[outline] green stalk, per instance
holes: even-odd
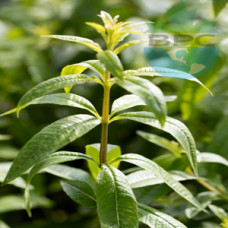
[[[101,122],[102,120],[101,131],[100,156],[99,155],[100,163],[100,164],[105,163],[106,163],[107,145],[108,143],[108,134],[109,116],[110,97],[110,84],[109,80],[110,78],[110,74],[107,70],[106,73],[105,78],[103,86],[104,87],[103,102],[102,113],[102,117]]]

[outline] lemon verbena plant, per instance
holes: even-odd
[[[196,78],[184,72],[170,69],[157,67],[153,68],[147,67],[134,70],[124,70],[118,55],[121,51],[133,45],[145,42],[145,40],[134,40],[123,43],[123,39],[131,33],[135,33],[134,29],[135,23],[127,22],[118,22],[118,16],[113,18],[107,13],[102,11],[99,15],[105,26],[95,23],[86,23],[100,33],[106,44],[106,50],[102,49],[100,45],[89,39],[75,36],[51,35],[46,37],[69,41],[84,45],[97,52],[96,59],[66,66],[62,69],[61,76],[52,78],[37,85],[25,94],[20,100],[16,108],[3,114],[4,115],[16,112],[17,116],[21,110],[35,104],[52,104],[69,106],[87,110],[90,114],[82,114],[72,115],[56,121],[43,129],[29,140],[20,151],[13,163],[3,183],[9,183],[29,170],[25,192],[25,199],[27,212],[31,216],[29,197],[30,183],[35,174],[43,170],[58,176],[62,178],[61,185],[66,194],[73,200],[81,205],[91,208],[96,207],[101,227],[112,227],[131,228],[138,227],[139,221],[151,227],[182,228],[186,226],[170,216],[161,212],[156,209],[138,202],[132,188],[142,187],[160,183],[165,183],[178,194],[200,210],[202,209],[200,204],[188,189],[177,180],[179,174],[184,179],[197,178],[197,158],[195,142],[189,130],[182,122],[167,116],[166,103],[173,97],[164,96],[161,90],[146,78],[158,76],[162,77],[185,78],[196,82],[202,85]],[[108,144],[108,128],[110,124],[122,120],[132,120],[164,131],[172,135],[179,143],[182,156],[187,156],[191,168],[195,175],[190,175],[184,172],[176,173],[175,177],[152,160],[137,154],[122,154],[119,146]],[[72,86],[85,83],[97,83],[103,87],[103,105],[101,115],[96,109],[91,102],[85,98],[70,92]],[[101,124],[101,137],[99,143],[86,146],[86,153],[66,151],[57,151],[64,146],[86,134],[86,133]],[[117,99],[110,105],[110,91],[114,83],[130,93]],[[68,166],[58,164],[79,159],[87,160],[90,173],[86,171]],[[120,162],[131,163],[141,169],[133,171],[128,175],[118,169]],[[141,131],[137,133],[148,141],[156,139],[154,135]],[[126,110],[138,106],[146,106],[148,111],[127,112]],[[87,69],[93,70],[94,75],[90,76],[82,73]],[[156,137],[159,143],[167,146],[162,138]],[[64,88],[66,92],[50,93]]]

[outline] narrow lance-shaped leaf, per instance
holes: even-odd
[[[85,181],[61,181],[61,185],[64,191],[72,200],[81,205],[85,206],[89,208],[93,208],[96,207],[96,197],[95,192],[91,185],[90,185]]]
[[[86,99],[85,98],[78,95],[73,94],[69,93],[57,93],[55,94],[45,95],[41,97],[35,99],[28,103],[27,103],[26,107],[30,106],[28,105],[41,104],[54,104],[73,107],[84,109],[87,110],[93,114],[97,117],[100,118],[100,117],[95,108],[91,103],[91,102]]]
[[[198,153],[197,156],[197,161],[200,163],[218,163],[222,164],[226,166],[228,166],[228,160],[221,156],[217,154],[204,152],[202,153]]]
[[[100,124],[100,120],[92,116],[88,115],[74,115],[59,120],[51,124],[43,129],[37,134],[30,139],[21,150],[16,158],[13,163],[5,179],[5,183],[9,182],[22,174],[36,163],[42,159],[49,154],[54,152],[69,143],[79,138],[95,127]]]
[[[222,208],[212,204],[210,205],[209,206],[210,210],[219,218],[222,220],[224,219],[228,219],[228,213]]]
[[[118,112],[137,106],[145,106],[146,104],[141,98],[135,95],[131,94],[129,95],[125,95],[115,100],[112,105],[110,117],[117,113]],[[166,103],[172,101],[176,99],[176,96],[165,96]]]
[[[197,175],[197,166],[196,149],[195,142],[190,132],[186,126],[181,122],[177,120],[170,117],[167,117],[164,125],[162,128],[159,122],[152,113],[148,112],[130,112],[128,113],[121,114],[118,116],[114,117],[111,121],[117,120],[120,119],[127,119],[135,121],[154,127],[162,130],[171,134],[180,144],[184,149],[186,152],[189,159],[191,165],[196,175]]]
[[[155,175],[151,173],[151,171],[142,170],[131,173],[127,176],[129,183],[132,188],[139,188],[147,186],[155,185],[164,183],[164,180],[161,179],[156,177]],[[172,177],[176,180],[179,181],[192,180],[199,179],[198,177],[191,175],[181,171],[174,171],[174,170],[169,172]]]
[[[0,165],[0,182],[3,182],[9,169],[12,164],[12,162],[1,162]],[[23,178],[19,177],[17,178],[8,184],[11,184],[19,188],[23,188],[21,189],[25,188],[26,184]]]
[[[172,78],[180,79],[184,79],[196,82],[202,86],[204,88],[212,95],[211,91],[205,86],[195,77],[188,73],[181,71],[163,67],[144,67],[137,70],[127,70],[123,72],[123,75],[126,76],[152,76],[150,77],[158,76]]]
[[[102,49],[98,43],[96,43],[93,41],[89,39],[76,36],[57,35],[45,35],[41,37],[53,38],[67,41],[69,41],[74,42],[85,45],[86,46],[96,51],[97,52],[102,52]]]
[[[30,201],[29,186],[32,179],[39,171],[49,166],[60,163],[76,160],[80,159],[84,159],[93,161],[93,160],[90,156],[80,153],[76,152],[72,152],[62,151],[61,152],[57,152],[48,156],[33,167],[29,173],[29,174],[26,181],[25,198],[26,204],[26,209],[28,213],[29,216],[31,216],[30,205]]]
[[[106,69],[115,77],[122,79],[123,66],[122,65],[119,59],[116,54],[115,54],[111,51],[110,51],[106,50],[108,51],[104,51],[101,53],[97,54],[97,58],[99,59],[102,64],[104,64]]]
[[[27,92],[20,100],[17,107],[17,112],[19,113],[20,110],[30,102],[34,99],[35,99],[53,91],[69,86],[77,84],[81,84],[92,81],[92,78],[82,74],[70,75],[60,77],[56,77],[43,82],[37,85]]]
[[[165,121],[166,115],[166,104],[164,96],[162,92],[159,88],[149,81],[145,79],[141,78],[128,76],[129,77],[124,77],[124,81],[118,81],[117,84],[121,87],[122,87],[126,90],[140,97],[155,114],[158,120],[160,121],[161,125],[163,125]]]
[[[151,172],[152,174],[161,179],[170,187],[177,193],[188,201],[192,204],[200,209],[204,210],[199,203],[194,197],[189,190],[185,187],[179,182],[174,179],[170,174],[154,162],[140,155],[136,154],[127,154],[119,157],[116,161],[123,161],[131,163],[144,169]]]
[[[172,217],[159,211],[155,209],[145,205],[139,204],[139,221],[140,221],[145,224],[152,228],[187,228],[186,226]]]
[[[88,172],[78,168],[67,166],[69,165],[57,164],[56,165],[52,165],[42,170],[43,171],[56,176],[59,177],[60,177],[66,180],[74,180],[85,181],[89,183],[90,185],[95,186],[95,181],[92,177]]]
[[[178,157],[180,157],[182,152],[182,151],[177,142],[175,142],[168,140],[167,139],[160,136],[154,134],[141,131],[137,131],[137,134],[146,140],[155,144],[167,150],[172,152],[172,153]]]
[[[109,165],[103,165],[101,170],[98,175],[97,180],[96,190],[97,196],[97,206],[98,214],[102,228],[112,227],[113,228],[138,228],[138,214],[137,203],[131,188],[128,183],[126,178],[122,172],[115,168]]]

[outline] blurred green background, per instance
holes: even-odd
[[[14,108],[22,95],[38,83],[53,77],[60,75],[61,70],[65,65],[95,58],[95,53],[86,47],[73,43],[42,38],[41,35],[55,34],[64,35],[75,35],[89,38],[102,43],[100,36],[91,28],[84,23],[88,21],[102,23],[98,15],[101,10],[109,12],[113,16],[120,15],[120,20],[143,21],[156,21],[163,16],[171,8],[178,4],[179,0],[165,0],[161,1],[151,0],[40,0],[0,0],[0,113]],[[190,129],[196,141],[197,147],[201,152],[213,152],[228,158],[228,67],[227,63],[228,47],[228,40],[224,40],[219,44],[220,50],[219,57],[211,70],[198,78],[213,91],[213,97],[199,86],[191,82],[186,82],[182,80],[157,78],[152,81],[160,86],[166,95],[178,95],[177,99],[168,105],[169,109],[169,115],[185,122]],[[56,227],[86,227],[99,227],[96,212],[77,205],[70,200],[63,192],[56,177],[41,174],[36,177],[32,183],[35,188],[33,198],[34,209],[32,218],[28,218],[24,209],[22,182],[0,187],[0,228],[9,227],[21,228]],[[83,112],[77,109],[44,105],[30,107],[22,112],[19,119],[14,115],[0,118],[0,181],[20,148],[36,133],[49,123],[71,114]],[[139,138],[135,133],[136,129],[151,131],[151,129],[136,123],[126,122],[119,122],[110,126],[109,143],[120,145],[123,153],[139,153],[151,158],[167,153],[164,150]],[[163,196],[153,201],[153,205],[185,222],[190,227],[196,228],[201,227],[221,227],[218,219],[209,214],[204,214],[190,220],[186,216],[184,212],[187,203],[169,190]],[[228,34],[228,10],[225,6],[226,1],[194,0],[185,2],[188,9],[197,9],[195,21],[203,19],[214,22],[217,30],[223,34]],[[228,183],[227,174],[228,168],[220,165],[204,165],[200,164],[200,174],[214,182],[225,196]],[[133,69],[149,65],[144,55],[144,48],[142,44],[125,50],[120,56],[125,69]],[[102,92],[102,87],[90,84],[75,86],[72,91],[90,100],[101,114]],[[67,150],[84,151],[85,145],[99,142],[100,136],[100,127],[66,147]],[[209,190],[193,181],[185,182],[194,194]],[[111,97],[111,101],[125,93],[121,88],[113,87]],[[221,197],[217,203],[226,210],[228,209],[227,198]],[[183,161],[176,159],[175,164],[180,170],[185,168]],[[75,162],[70,164],[87,169],[85,162]],[[153,133],[161,134],[161,132],[154,129]],[[139,31],[147,28],[139,26]],[[163,132],[163,136],[171,138]],[[167,169],[173,169],[171,164]]]

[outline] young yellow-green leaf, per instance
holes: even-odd
[[[112,75],[117,78],[122,79],[123,67],[118,57],[114,52],[107,50],[108,51],[104,51],[98,54],[97,53],[97,58],[99,59],[102,64],[104,64],[106,69],[111,72]]]
[[[100,15],[98,15],[102,20],[105,26],[111,26],[115,24],[115,22],[110,14],[104,11],[102,11],[101,10]]]
[[[197,175],[197,166],[196,149],[195,142],[193,137],[187,127],[181,122],[177,120],[167,116],[164,126],[162,127],[159,122],[153,114],[154,113],[146,112],[130,112],[128,113],[120,114],[120,115],[113,118],[113,122],[114,120],[123,119],[127,119],[135,121],[154,127],[162,130],[172,135],[180,144],[184,149],[186,152],[191,165],[196,175]]]
[[[154,185],[160,184],[164,183],[164,180],[157,178],[153,173],[152,175],[151,171],[144,170],[140,170],[132,173],[127,176],[128,180],[129,183],[132,188],[137,188]],[[179,181],[191,180],[200,179],[195,176],[191,175],[181,171],[174,171],[174,170],[169,172],[172,177],[176,180]]]
[[[149,81],[145,79],[137,77],[127,76],[121,81],[117,81],[117,84],[121,87],[122,87],[126,90],[140,97],[146,104],[155,114],[158,120],[160,121],[161,125],[163,125],[165,121],[166,115],[166,103],[165,98],[162,92],[159,88]]]
[[[99,162],[100,144],[92,144],[86,146],[86,154],[92,157],[96,162],[96,163],[89,161],[88,162],[87,160],[89,169],[93,177],[96,179],[97,176],[100,170],[99,166]],[[119,146],[115,145],[108,144],[107,151],[107,161],[108,165],[110,163],[118,157],[121,156],[121,150]],[[112,163],[112,166],[116,168],[120,167],[119,166],[119,162],[115,162],[117,163]]]
[[[195,206],[200,209],[204,210],[199,203],[194,197],[190,191],[173,177],[166,171],[154,162],[140,155],[136,154],[125,154],[127,155],[123,155],[116,159],[116,161],[123,161],[131,163],[144,169],[151,172],[154,175],[158,178],[162,180],[177,193],[188,201]]]
[[[139,209],[139,221],[147,225],[152,228],[187,228],[186,226],[172,217],[159,211],[155,209],[145,205],[140,204],[138,205]]]
[[[39,171],[49,166],[60,163],[77,160],[82,159],[89,160],[93,161],[93,160],[90,156],[80,153],[76,152],[60,151],[61,152],[57,152],[50,155],[45,158],[38,163],[33,166],[33,167],[30,171],[26,181],[25,197],[26,205],[26,209],[29,216],[31,217],[30,204],[30,199],[29,186],[32,179]]]
[[[20,110],[30,102],[35,99],[53,91],[69,86],[77,84],[81,84],[92,81],[92,78],[82,74],[76,74],[74,75],[70,75],[58,77],[53,78],[43,82],[37,85],[27,92],[20,100],[17,107],[17,112],[19,113]]]
[[[82,115],[75,115],[66,117],[55,122],[44,128],[38,133],[29,140],[24,146],[19,153],[17,157],[14,161],[3,183],[11,182],[10,181],[23,174],[27,170],[46,156],[52,153],[73,141],[82,136],[91,130],[95,127],[100,124],[100,120],[92,116],[88,115]]]
[[[109,165],[103,165],[101,170],[98,175],[97,180],[96,190],[97,196],[97,208],[99,219],[101,224],[101,228],[105,228],[109,227],[116,228],[138,228],[138,212],[137,203],[131,188],[128,183],[126,178],[122,172],[115,168]]]
[[[89,60],[77,64],[69,65],[65,66],[62,70],[61,72],[61,76],[75,74],[80,74],[88,68],[96,73],[103,79],[105,74],[105,69],[103,64],[101,64],[99,60]],[[70,92],[72,86],[68,86],[70,87],[66,87],[65,90],[67,93]],[[99,81],[101,80],[97,79],[99,83]]]
[[[106,31],[105,30],[104,26],[101,25],[96,23],[90,22],[86,22],[86,24],[94,28],[94,30],[95,28],[97,32],[100,33],[104,40],[107,41]]]
[[[96,43],[93,41],[87,38],[80,37],[76,36],[58,35],[46,35],[42,37],[44,37],[58,39],[67,41],[74,42],[85,45],[86,46],[94,50],[99,53],[100,52],[102,52],[102,49],[98,43]]]
[[[126,76],[152,76],[150,77],[158,76],[172,78],[180,79],[184,79],[196,82],[202,86],[205,89],[212,95],[211,91],[205,86],[195,77],[185,72],[168,68],[162,67],[144,67],[137,70],[127,70],[123,72],[123,75]]]
[[[76,180],[78,181],[61,181],[61,185],[64,191],[72,200],[81,205],[85,206],[89,208],[92,208],[96,207],[96,196],[93,188],[85,181],[80,181]]]
[[[62,69],[61,74],[61,76],[76,74],[80,74],[87,68],[85,67],[80,65],[72,66],[74,65],[70,65],[66,66]],[[64,89],[66,93],[69,93],[71,90],[73,86],[73,85],[69,86],[64,88]]]
[[[127,42],[117,47],[114,51],[115,54],[118,54],[125,49],[134,45],[144,43],[149,41],[147,40],[133,40],[128,42]]]
[[[159,146],[167,150],[172,152],[172,153],[178,157],[180,157],[182,152],[182,151],[177,142],[175,142],[168,140],[167,139],[160,136],[154,134],[141,131],[137,131],[137,134],[146,140]]]
[[[78,74],[77,71],[77,67],[83,67],[80,69],[84,68],[83,72],[87,68],[93,71],[102,77],[105,75],[105,68],[103,64],[101,64],[99,60],[89,60],[77,64],[69,65],[65,66],[62,71],[61,75]]]

